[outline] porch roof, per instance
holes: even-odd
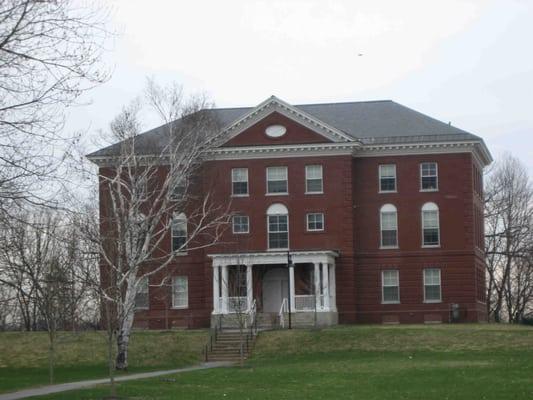
[[[332,250],[310,250],[308,251],[276,251],[262,252],[240,253],[207,254],[213,261],[213,266],[234,265],[253,265],[276,264],[287,264],[287,253],[290,253],[293,264],[300,263],[322,263],[335,264],[335,258],[339,256],[339,252]]]

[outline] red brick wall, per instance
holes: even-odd
[[[354,177],[355,251],[357,322],[381,322],[385,320],[397,320],[401,322],[423,322],[430,319],[440,319],[445,322],[449,320],[449,308],[451,303],[459,303],[462,321],[476,321],[484,319],[478,308],[484,280],[479,270],[480,261],[474,250],[474,212],[472,196],[472,160],[469,153],[440,155],[362,158],[354,159]],[[398,214],[398,233],[399,249],[389,250],[379,249],[379,210],[383,204],[395,204]],[[425,202],[435,202],[439,208],[440,230],[440,248],[422,248],[421,208]],[[442,303],[428,304],[423,303],[423,268],[436,267],[441,269]],[[381,272],[385,269],[399,269],[400,293],[400,304],[389,305],[381,304]],[[438,162],[439,191],[435,192],[420,192],[419,163],[427,161]],[[397,193],[378,193],[378,165],[396,163],[397,175]]]
[[[202,179],[198,180],[199,192],[213,191],[215,203],[250,216],[250,234],[232,235],[230,226],[223,238],[224,243],[177,258],[169,268],[172,275],[187,275],[189,285],[189,308],[182,310],[166,310],[165,301],[169,301],[170,288],[150,288],[150,310],[137,313],[136,326],[150,328],[189,327],[207,326],[212,308],[212,269],[208,253],[267,250],[266,211],[269,205],[278,202],[286,205],[289,211],[289,238],[291,250],[338,250],[341,255],[336,262],[337,303],[340,323],[422,322],[435,320],[448,321],[450,303],[459,303],[462,321],[486,321],[484,267],[482,249],[475,249],[482,227],[476,213],[481,205],[479,194],[473,195],[474,178],[471,154],[448,154],[446,155],[354,158],[350,156],[306,157],[243,160],[211,161],[205,164]],[[379,250],[379,208],[386,203],[393,203],[398,209],[399,250]],[[440,211],[441,248],[425,249],[421,247],[421,206],[428,201],[436,203]],[[399,269],[401,305],[381,305],[381,273],[382,269]],[[266,196],[266,170],[267,166],[288,166],[289,196]],[[442,304],[423,304],[423,268],[436,267],[441,269]],[[424,193],[419,190],[419,164],[424,161],[438,162],[439,191]],[[398,193],[378,194],[378,164],[396,163]],[[305,195],[305,165],[319,164],[323,166],[324,194]],[[231,198],[231,168],[246,167],[249,171],[249,197]],[[309,212],[325,213],[325,232],[306,232],[305,214]],[[170,251],[170,233],[162,251]],[[158,284],[162,276],[153,276],[150,284]],[[105,201],[100,212],[105,216]],[[263,127],[251,132],[262,132]]]

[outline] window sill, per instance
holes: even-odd
[[[276,248],[272,249],[270,248],[266,250],[269,252],[279,252],[283,251],[284,252],[289,251],[289,248]]]
[[[382,301],[381,304],[385,305],[390,304],[401,304],[400,301]]]
[[[179,310],[184,309],[188,309],[188,305],[186,306],[172,306],[171,309]]]
[[[437,192],[439,191],[438,187],[437,189],[420,189],[420,192]]]
[[[189,255],[188,254],[188,252],[174,252],[174,256],[180,257],[185,256]]]
[[[135,307],[135,312],[140,311],[146,311],[150,309],[149,307]]]
[[[249,197],[249,194],[231,194],[231,196],[229,197],[236,198]]]
[[[380,246],[379,249],[384,250],[399,249],[399,246]]]
[[[306,232],[311,233],[320,233],[326,231],[323,229],[307,229]]]
[[[308,195],[321,195],[325,193],[322,191],[318,192],[306,192],[303,194]]]
[[[427,304],[437,304],[442,303],[442,300],[424,300],[424,303]]]
[[[385,191],[384,191],[381,190],[377,192],[380,194],[394,193],[398,193],[398,191],[397,190]]]
[[[285,192],[281,193],[265,193],[265,196],[284,196],[288,195],[288,192]]]
[[[438,245],[423,245],[420,247],[425,248],[439,248],[441,247],[440,244],[436,244]]]
[[[235,235],[246,235],[251,233],[248,231],[246,232],[231,232]]]

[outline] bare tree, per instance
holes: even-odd
[[[511,322],[518,322],[531,299],[532,284],[529,258],[531,253],[533,230],[533,188],[526,169],[517,159],[507,155],[499,163],[489,177],[487,188],[485,192],[485,243],[486,249],[488,282],[487,303],[489,316],[497,322],[506,319]]]
[[[80,2],[67,0],[2,0],[0,4],[0,211],[10,214],[14,203],[43,203],[42,194],[38,194],[39,184],[54,176],[63,158],[64,149],[73,143],[77,138],[65,138],[61,133],[66,107],[73,105],[80,94],[105,80],[108,75],[102,67],[101,59],[104,41],[107,35],[104,24],[107,16],[103,9],[96,9],[82,6]]]
[[[126,369],[128,365],[128,345],[134,318],[135,297],[141,285],[149,277],[162,280],[154,285],[162,285],[171,265],[176,259],[176,255],[210,246],[218,241],[228,221],[227,205],[215,204],[210,193],[203,190],[200,173],[205,154],[218,127],[209,109],[210,105],[203,97],[193,97],[186,99],[180,87],[161,88],[149,80],[146,96],[148,103],[160,116],[164,125],[156,130],[157,140],[149,141],[150,136],[140,135],[140,125],[139,117],[140,105],[138,101],[127,107],[111,122],[111,135],[118,143],[105,150],[105,163],[94,155],[88,157],[99,163],[100,200],[101,204],[100,229],[93,223],[90,235],[99,246],[101,261],[101,283],[104,298],[112,304],[112,317],[116,320],[117,332],[117,369]],[[181,233],[175,238],[172,251],[168,251],[169,235],[174,220],[175,230]]]
[[[4,229],[0,249],[0,282],[17,294],[18,298],[26,303],[21,309],[25,314],[30,308],[33,313],[32,317],[33,328],[43,329],[47,331],[49,340],[49,360],[50,382],[54,381],[54,365],[56,346],[57,331],[76,323],[76,316],[80,309],[80,300],[86,296],[85,287],[81,287],[74,274],[78,270],[77,266],[79,254],[75,234],[62,215],[49,209],[19,216],[18,220],[13,221],[9,229]]]

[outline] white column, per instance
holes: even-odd
[[[330,298],[331,300],[330,305],[330,309],[335,312],[337,311],[336,302],[336,283],[335,268],[335,264],[331,264],[329,270],[329,276]]]
[[[314,264],[314,282],[315,296],[315,300],[316,308],[319,309],[321,308],[320,297],[320,292],[321,294],[320,287],[320,273],[319,269],[320,267],[320,263],[316,262]]]
[[[222,265],[222,286],[221,284],[222,290],[222,308],[221,313],[225,313],[224,314],[228,313],[228,283],[229,285],[228,278],[228,266],[226,265]]]
[[[323,293],[324,309],[329,312],[329,274],[328,263],[322,263],[322,284],[323,288],[322,293]]]
[[[290,295],[291,312],[295,312],[295,293],[294,272],[294,266],[291,265],[289,268],[289,288],[290,290],[289,297]]]
[[[213,314],[217,314],[220,313],[219,307],[220,289],[219,270],[219,266],[217,266],[219,265],[213,266]]]
[[[251,310],[252,303],[253,301],[253,286],[252,269],[252,265],[246,265],[246,273],[247,293],[247,310]]]

